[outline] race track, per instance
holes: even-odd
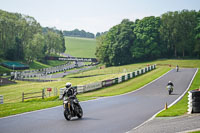
[[[84,112],[83,119],[80,120],[75,118],[71,121],[66,121],[63,115],[63,107],[61,106],[49,109],[27,113],[10,117],[0,119],[0,133],[123,133],[127,132],[141,124],[150,118],[159,111],[163,109],[166,102],[170,104],[183,94],[188,87],[196,71],[196,69],[186,69],[180,69],[180,73],[173,70],[168,73],[159,79],[139,90],[134,92],[123,95],[99,99],[85,102],[80,102]],[[165,87],[169,80],[170,80],[174,83],[175,87],[173,94],[169,96],[167,91]]]

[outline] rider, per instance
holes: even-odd
[[[77,89],[71,86],[73,85],[69,82],[67,82],[65,87],[67,88],[64,90],[64,95],[63,93],[62,100],[65,96],[70,97],[73,99],[72,101],[75,99],[78,99],[76,97],[77,93]],[[72,109],[73,107],[73,101],[71,105],[72,105]],[[77,101],[78,101],[79,100],[77,100]]]
[[[76,97],[77,93],[77,89],[71,86],[73,85],[69,82],[67,82],[65,87],[67,88],[64,90],[63,98],[66,94],[67,97],[73,96]]]
[[[167,86],[171,85],[173,87],[174,86],[172,82],[170,80],[167,85]]]
[[[170,80],[167,85],[168,86],[172,86],[172,91],[174,86],[173,84]]]
[[[177,73],[179,69],[179,68],[178,64],[176,67]]]

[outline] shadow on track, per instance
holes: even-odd
[[[96,118],[94,118],[84,117],[80,119],[78,118],[71,119],[70,121],[92,121],[101,120]]]

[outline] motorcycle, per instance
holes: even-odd
[[[69,121],[69,119],[70,121],[72,117],[76,117],[77,116],[78,118],[82,118],[83,114],[82,108],[81,107],[77,99],[75,98],[77,97],[71,96],[65,99],[63,99],[64,115],[65,119]]]
[[[173,86],[172,85],[168,85],[167,87],[169,94],[170,95],[173,91]]]
[[[179,71],[179,67],[176,67],[176,71],[178,72]]]

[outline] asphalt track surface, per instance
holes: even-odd
[[[84,112],[83,118],[79,119],[75,118],[70,121],[65,121],[63,114],[63,107],[61,106],[48,109],[44,110],[37,111],[14,116],[0,119],[0,132],[3,133],[65,133],[125,133],[138,126],[150,118],[159,111],[163,109],[166,102],[169,104],[173,103],[177,98],[181,96],[183,92],[187,89],[197,69],[180,69],[180,73],[173,70],[168,73],[157,80],[151,83],[139,90],[125,95],[115,96],[106,98],[102,98],[85,102],[80,102]],[[169,96],[165,86],[170,79],[174,83],[175,87],[173,94]]]

